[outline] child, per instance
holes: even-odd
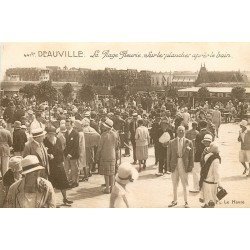
[[[128,208],[132,206],[129,202],[127,194],[126,186],[138,178],[138,173],[136,169],[129,163],[128,162],[124,162],[119,166],[118,171],[118,172],[115,179],[116,181],[115,185],[113,187],[110,198],[110,208]]]

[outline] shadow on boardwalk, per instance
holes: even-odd
[[[103,196],[104,195],[102,191],[102,187],[100,186],[96,186],[98,187],[88,188],[80,188],[76,190],[76,192],[69,194],[71,200],[72,199],[73,201],[85,199],[92,198],[99,196]]]

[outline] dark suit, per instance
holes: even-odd
[[[15,129],[13,133],[13,149],[15,153],[22,153],[22,152],[24,149],[25,144],[27,141],[27,137],[25,131],[21,129]]]
[[[163,144],[159,142],[159,138],[164,134],[164,131],[161,129],[159,129],[158,132],[158,139],[159,161],[159,173],[163,173],[163,171],[164,169],[166,173],[167,171],[167,155],[168,145],[163,145]],[[165,132],[169,133],[171,140],[175,137],[174,136],[171,130],[166,130]]]
[[[160,123],[153,122],[152,127],[150,131],[150,136],[153,140],[155,152],[155,161],[156,163],[159,162],[160,146],[161,146],[159,140],[160,136],[162,135],[161,130],[162,132],[161,128]]]
[[[74,182],[72,183],[77,184],[79,181],[79,174],[78,163],[77,161],[79,157],[79,133],[73,129],[70,133],[67,131],[65,135],[66,141],[66,146],[64,150],[65,160],[65,170],[68,180]],[[69,155],[71,155],[71,157],[66,157]]]
[[[71,159],[78,159],[79,157],[79,133],[73,129],[69,135],[68,130],[65,134],[66,144],[65,150],[64,148],[64,154],[66,158],[69,153],[71,155]]]
[[[136,129],[138,126],[137,121],[134,121],[134,118],[130,123],[129,128],[130,134],[130,138],[133,149],[133,158],[135,163],[137,161],[136,156],[136,146],[135,137]]]
[[[205,128],[201,130],[197,135],[195,141],[195,149],[196,147],[195,156],[195,162],[200,162],[201,160],[201,156],[205,148],[205,146],[202,142],[202,139],[203,141],[205,135],[208,134],[212,135],[213,137],[212,133]]]
[[[47,150],[42,142],[39,146],[39,144],[33,140],[32,141],[28,141],[25,145],[23,153],[23,157],[25,157],[28,155],[36,155],[39,160],[39,161],[44,168],[45,166],[45,173],[47,174],[42,173],[42,177],[48,178],[47,177],[50,171],[49,166],[49,164]]]

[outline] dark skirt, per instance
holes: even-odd
[[[50,165],[50,171],[49,180],[52,184],[54,188],[61,190],[70,188],[70,186],[66,175],[65,170],[63,165],[57,166]]]

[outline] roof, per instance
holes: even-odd
[[[249,83],[241,82],[219,82],[207,83],[208,82],[199,84],[200,87],[230,87],[239,86],[246,87],[250,87],[250,84]]]
[[[206,88],[210,91],[208,92],[215,93],[231,93],[232,87],[208,87]],[[201,88],[199,87],[189,87],[191,88],[187,88],[178,90],[180,92],[199,92],[197,91]],[[246,93],[250,93],[250,88],[244,88],[246,89]]]
[[[197,78],[197,76],[186,76],[182,75],[184,76],[174,76],[172,80],[172,82],[195,82]]]
[[[248,81],[247,78],[247,76],[243,73],[239,71],[207,71],[206,67],[204,65],[202,68],[201,66],[198,76],[197,81],[196,83],[198,84],[206,82],[206,83],[219,82],[244,82]]]

